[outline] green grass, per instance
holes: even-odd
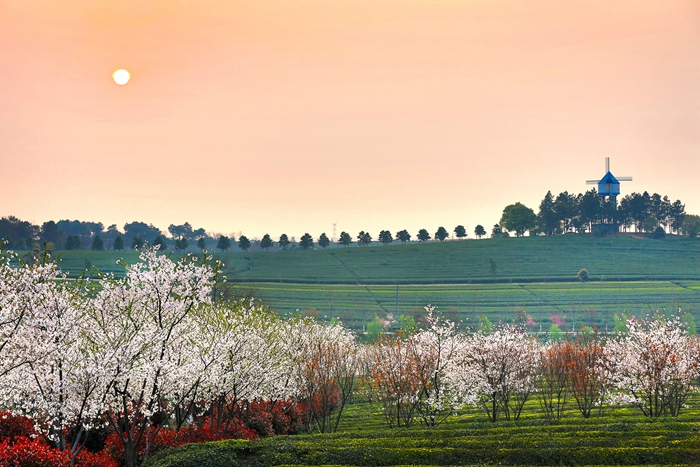
[[[360,329],[376,315],[383,316],[388,313],[424,316],[423,307],[428,304],[437,305],[442,313],[450,319],[467,323],[478,322],[479,315],[485,314],[493,320],[512,320],[517,312],[525,311],[547,330],[551,314],[566,316],[567,325],[577,330],[581,326],[594,324],[601,330],[613,326],[613,315],[625,312],[638,315],[661,309],[673,311],[679,306],[686,312],[697,313],[700,309],[700,281],[607,282],[565,282],[489,284],[379,285],[259,283],[235,284],[240,293],[245,291],[262,300],[283,314],[301,310],[316,309],[322,317],[337,318],[353,329]],[[537,325],[535,331],[541,330]]]
[[[587,268],[592,281],[643,280],[700,280],[700,240],[669,236],[662,241],[621,235],[602,238],[585,235],[565,235],[553,237],[533,237],[498,239],[399,244],[383,246],[336,248],[309,251],[216,253],[215,257],[225,263],[224,272],[231,281],[247,283],[254,282],[306,283],[311,284],[466,284],[470,283],[576,281],[576,275],[581,268]],[[115,262],[123,256],[128,263],[136,260],[137,253],[77,251],[61,251],[62,268],[75,274],[85,269],[85,265],[93,265],[102,270],[120,272]]]
[[[517,311],[527,311],[545,332],[550,325],[549,316],[553,314],[566,315],[567,329],[594,324],[601,330],[613,327],[613,315],[625,312],[638,315],[661,309],[672,311],[679,307],[700,319],[700,240],[674,237],[658,240],[620,236],[597,238],[590,236],[567,235],[550,238],[519,238],[457,241],[438,243],[339,248],[312,251],[264,252],[215,254],[223,263],[230,287],[256,296],[282,314],[315,309],[321,317],[339,318],[352,329],[360,330],[377,315],[384,318],[388,313],[422,316],[424,305],[435,304],[449,319],[471,323],[484,313],[493,321],[512,319]],[[74,277],[86,268],[94,266],[103,271],[124,274],[116,260],[123,257],[127,262],[137,261],[138,253],[63,251],[60,266]],[[585,284],[577,282],[576,275],[583,266],[589,270],[591,281]]]
[[[700,412],[696,409],[687,410],[680,418],[651,420],[642,417],[632,408],[608,408],[603,415],[585,420],[571,407],[561,421],[548,421],[542,418],[535,399],[528,403],[522,420],[489,423],[482,412],[471,407],[450,418],[437,428],[429,429],[419,425],[406,429],[388,429],[383,425],[380,409],[364,402],[351,405],[341,422],[338,434],[285,436],[251,441],[230,441],[185,447],[156,454],[146,465],[150,467],[248,465],[264,466],[283,465],[584,465],[696,465],[700,462]]]

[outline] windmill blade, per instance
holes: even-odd
[[[610,172],[610,158],[608,157],[605,158],[606,173],[609,172]]]
[[[596,184],[600,183],[599,182],[599,180],[587,180],[586,183],[587,184],[591,185]]]
[[[616,177],[618,181],[631,181],[633,180],[632,177]]]

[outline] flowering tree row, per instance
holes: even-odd
[[[432,427],[454,410],[467,405],[480,406],[492,422],[500,418],[518,419],[527,400],[533,396],[539,400],[544,416],[551,419],[560,419],[566,403],[573,403],[585,418],[605,403],[634,404],[648,417],[677,416],[700,377],[700,341],[686,332],[679,317],[656,316],[645,319],[630,318],[627,333],[605,340],[592,333],[562,342],[543,344],[522,329],[512,326],[502,326],[491,332],[457,333],[454,324],[433,316],[433,309],[428,307],[427,328],[413,335],[379,339],[378,343],[364,350],[365,392],[368,398],[382,404],[387,424],[409,426],[417,419]]]
[[[627,333],[604,341],[591,334],[574,340],[544,345],[518,327],[504,326],[490,332],[458,333],[455,324],[439,318],[429,306],[425,328],[410,335],[382,338],[377,344],[361,347],[342,324],[323,324],[302,316],[284,320],[257,302],[213,300],[212,293],[219,265],[188,256],[177,263],[154,250],[142,251],[139,263],[125,266],[125,278],[105,276],[98,280],[68,280],[48,257],[33,263],[23,263],[9,252],[0,255],[0,397],[2,406],[31,419],[36,429],[75,466],[92,430],[108,431],[126,465],[135,466],[165,436],[196,441],[217,436],[244,436],[252,426],[261,435],[273,434],[272,426],[295,425],[306,431],[334,432],[358,380],[367,398],[382,405],[389,426],[409,426],[416,420],[433,427],[456,409],[471,404],[482,408],[490,420],[518,419],[528,398],[537,397],[547,418],[559,418],[566,403],[575,404],[585,418],[607,401],[634,404],[647,416],[677,416],[699,376],[700,344],[686,333],[679,318],[630,319]]]
[[[300,424],[308,430],[333,431],[354,383],[357,348],[352,334],[340,325],[324,325],[302,318],[284,321],[258,303],[212,301],[212,292],[218,266],[189,257],[175,263],[155,250],[142,251],[139,264],[127,265],[124,279],[106,276],[96,281],[67,279],[48,258],[31,264],[22,263],[9,252],[0,256],[0,396],[2,405],[31,418],[40,432],[75,463],[91,429],[108,429],[121,445],[125,465],[132,466],[149,455],[151,445],[165,427],[178,431],[205,422],[210,430],[224,432],[237,422],[250,416],[250,404],[267,400],[268,412],[294,410],[300,413]]]
[[[382,339],[375,345],[365,350],[366,395],[381,404],[388,424],[410,426],[417,418],[430,427],[455,409],[468,405],[480,406],[492,422],[501,418],[518,419],[527,400],[537,396],[546,418],[559,419],[566,404],[573,403],[585,418],[605,403],[633,404],[649,417],[677,416],[700,377],[700,341],[686,332],[680,317],[668,318],[661,316],[629,319],[627,333],[605,340],[592,333],[572,340],[543,344],[522,329],[512,326],[503,326],[491,332],[457,333],[453,323],[435,318],[432,308],[428,308],[427,328],[413,335]]]

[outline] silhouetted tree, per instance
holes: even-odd
[[[72,235],[67,237],[65,245],[65,249],[68,250],[78,250],[82,248],[82,243],[79,236],[77,235]]]
[[[306,250],[312,248],[314,244],[312,236],[309,233],[305,233],[301,238],[299,242],[299,246],[303,249]]]
[[[449,234],[443,226],[439,227],[435,234],[435,238],[442,242],[449,236]]]
[[[100,236],[96,234],[93,238],[91,246],[91,250],[96,251],[104,251],[104,242]]]
[[[396,233],[396,239],[400,241],[401,241],[402,245],[410,241],[411,236],[409,232],[405,229]]]
[[[271,247],[275,244],[274,243],[271,239],[270,235],[266,233],[261,240],[260,244],[261,248],[265,249],[266,251]]]
[[[420,229],[418,233],[417,237],[420,242],[425,242],[431,239],[431,237],[426,229]]]
[[[124,242],[121,236],[117,236],[114,241],[113,245],[113,249],[116,250],[120,250],[118,251],[124,250]]]
[[[250,240],[245,236],[241,235],[239,239],[238,244],[239,248],[244,251],[246,251],[250,248],[251,244]]]
[[[541,202],[539,208],[539,212],[537,216],[537,225],[540,231],[549,236],[560,233],[561,231],[561,222],[556,211],[554,198],[551,192],[549,190]]]
[[[326,248],[330,245],[330,240],[325,233],[322,233],[319,238],[318,241],[319,246],[320,246],[325,249]]]
[[[221,235],[218,239],[216,248],[223,252],[228,250],[231,246],[231,241],[227,236]]]
[[[351,235],[344,231],[340,233],[339,242],[339,243],[345,247],[349,246],[352,242]]]
[[[467,237],[467,233],[465,227],[462,225],[458,225],[454,230],[455,236],[460,239],[463,238]]]
[[[494,238],[499,238],[503,236],[503,232],[501,226],[498,224],[494,224],[493,229],[492,227],[491,237]]]
[[[206,249],[206,241],[205,237],[199,237],[197,241],[197,248],[203,251]]]
[[[143,248],[144,244],[144,240],[140,237],[138,236],[134,236],[132,240],[131,248],[135,250]]]
[[[282,234],[279,238],[279,245],[281,248],[286,250],[290,243],[291,243],[287,235],[286,234]]]
[[[366,246],[370,244],[372,240],[372,239],[371,235],[367,232],[362,231],[357,235],[358,241],[358,245],[361,246]]]
[[[378,239],[385,245],[392,242],[393,241],[393,237],[391,233],[387,230],[382,230],[379,235]]]
[[[481,237],[486,235],[486,232],[483,226],[479,224],[475,227],[475,236],[480,239]]]
[[[176,251],[182,251],[186,250],[189,246],[189,242],[188,242],[187,238],[182,237],[175,240],[174,246]]]
[[[501,227],[511,231],[515,231],[517,236],[523,236],[524,232],[533,229],[535,226],[536,216],[533,210],[525,206],[521,203],[517,202],[504,208],[500,223]]]

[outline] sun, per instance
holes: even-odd
[[[116,84],[120,85],[124,85],[128,83],[130,79],[130,74],[127,70],[123,69],[117,69],[113,74],[113,79]]]

